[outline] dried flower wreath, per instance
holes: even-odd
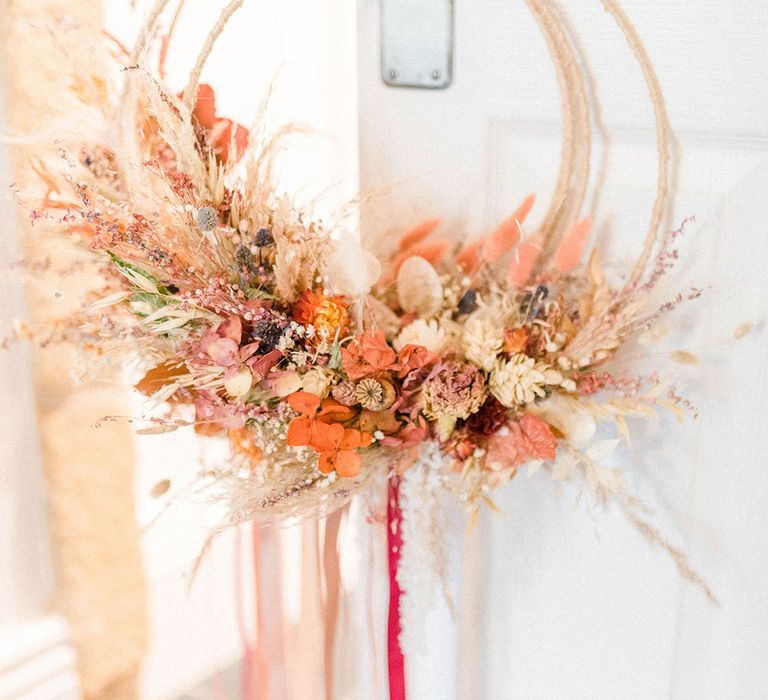
[[[230,505],[228,525],[251,519],[278,521],[294,516],[329,513],[362,489],[374,473],[385,473],[396,487],[399,477],[427,465],[440,476],[428,483],[452,489],[472,510],[491,501],[490,490],[508,482],[521,469],[548,472],[554,480],[583,479],[599,501],[615,500],[641,532],[670,552],[683,575],[714,596],[683,555],[660,535],[628,492],[621,471],[600,463],[617,440],[595,440],[597,423],[612,423],[619,437],[629,436],[628,417],[647,417],[662,408],[681,414],[686,406],[669,383],[655,376],[630,376],[612,371],[611,361],[628,341],[699,290],[680,293],[660,304],[654,300],[658,284],[675,262],[678,231],[658,237],[668,206],[670,129],[658,80],[633,26],[613,0],[603,1],[640,62],[655,112],[659,170],[657,194],[643,248],[627,278],[615,286],[607,280],[596,248],[582,265],[591,219],[580,216],[589,178],[591,127],[584,71],[556,6],[543,0],[527,0],[554,58],[560,87],[564,135],[560,171],[552,201],[541,225],[529,233],[522,228],[534,201],[531,195],[497,229],[462,246],[434,235],[439,220],[428,220],[402,235],[395,254],[385,259],[373,255],[354,238],[340,238],[340,225],[320,220],[275,189],[273,171],[276,152],[288,129],[270,135],[217,116],[212,88],[198,81],[214,42],[243,0],[231,1],[209,34],[183,92],[178,96],[146,67],[145,52],[167,0],[159,1],[131,52],[115,52],[125,66],[122,88],[111,89],[99,73],[80,78],[93,89],[79,91],[83,108],[107,127],[97,139],[85,135],[60,141],[57,156],[32,163],[47,191],[30,213],[34,225],[51,227],[90,250],[103,284],[79,313],[40,338],[72,340],[110,360],[132,354],[145,369],[137,387],[160,411],[143,431],[161,433],[191,425],[200,435],[228,439],[232,458],[205,474]]]

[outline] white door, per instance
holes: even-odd
[[[680,147],[679,185],[673,221],[696,215],[680,247],[684,262],[668,280],[670,295],[694,285],[705,289],[704,297],[674,316],[659,352],[686,349],[698,355],[698,364],[676,365],[667,357],[664,362],[679,378],[679,387],[698,408],[700,417],[679,427],[672,419],[639,429],[625,463],[632,487],[655,509],[655,521],[690,557],[721,599],[721,607],[712,606],[698,590],[680,580],[672,561],[648,544],[617,512],[596,510],[572,488],[557,488],[543,476],[516,479],[495,496],[504,514],[486,513],[471,536],[456,515],[449,546],[459,554],[450,569],[457,613],[438,605],[429,618],[426,650],[407,659],[408,696],[422,700],[525,698],[557,699],[768,698],[768,461],[765,457],[768,349],[762,328],[768,297],[768,246],[765,241],[768,198],[768,10],[762,1],[624,0],[623,6],[639,32],[660,77]],[[362,216],[365,236],[391,236],[430,216],[442,216],[442,232],[461,236],[485,233],[531,191],[539,195],[532,222],[544,212],[557,174],[560,139],[558,88],[545,44],[523,0],[456,0],[453,82],[444,90],[389,87],[381,79],[380,12],[391,0],[360,0],[358,26],[361,189],[375,195]],[[614,23],[598,0],[562,2],[589,57],[610,141],[605,184],[596,215],[596,237],[615,264],[631,260],[646,227],[656,184],[653,116],[639,70]],[[749,321],[757,330],[735,342],[734,328]]]

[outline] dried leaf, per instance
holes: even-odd
[[[753,323],[749,322],[746,322],[741,324],[735,329],[733,334],[735,339],[740,339],[744,337],[750,333],[753,329]]]
[[[140,435],[155,435],[173,432],[182,426],[180,423],[170,422],[154,422],[153,424],[147,427],[135,430],[135,434]]]
[[[699,362],[698,357],[694,354],[690,352],[686,351],[674,351],[670,353],[670,357],[674,360],[680,363],[685,364],[695,364]]]
[[[495,231],[472,242],[456,257],[457,264],[466,272],[471,273],[476,271],[483,262],[491,264],[499,260],[507,253],[512,250],[520,238],[521,231],[520,227],[533,205],[535,199],[534,195],[529,195],[512,215],[505,220]]]
[[[150,497],[154,498],[158,498],[164,495],[169,491],[171,484],[170,480],[164,479],[155,484],[152,488],[150,492]]]
[[[134,386],[137,390],[147,396],[152,396],[159,390],[166,385],[174,383],[178,378],[188,373],[188,371],[185,365],[174,361],[166,361],[149,370],[139,382]]]
[[[602,287],[605,283],[605,278],[600,257],[599,250],[595,247],[590,255],[590,256],[587,266],[587,272],[588,278],[593,287]]]
[[[127,292],[119,292],[102,298],[91,304],[88,308],[89,313],[115,305],[123,301],[132,295],[132,292]]]
[[[619,442],[617,439],[607,439],[592,443],[588,449],[586,449],[586,453],[590,459],[597,460],[604,458],[612,452],[617,446]]]

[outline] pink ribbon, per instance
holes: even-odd
[[[389,700],[405,700],[405,668],[404,657],[400,646],[399,637],[401,629],[400,610],[400,598],[402,592],[397,581],[397,573],[402,545],[402,536],[400,528],[401,514],[399,502],[399,478],[396,477],[390,481],[387,510],[388,559],[389,581],[388,644]]]

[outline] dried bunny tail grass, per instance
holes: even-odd
[[[656,73],[639,36],[635,28],[621,7],[613,0],[602,0],[604,7],[612,16],[623,33],[641,68],[654,109],[658,163],[657,193],[644,246],[625,288],[629,290],[637,286],[643,275],[658,235],[658,231],[669,203],[670,192],[669,167],[671,131],[663,95]]]
[[[198,56],[197,60],[190,74],[188,82],[183,94],[183,101],[186,106],[191,109],[195,99],[199,79],[206,61],[211,52],[215,42],[223,31],[228,21],[231,17],[242,5],[245,0],[232,0],[223,10],[219,18],[206,39],[206,41]]]
[[[676,565],[681,576],[688,581],[700,588],[712,603],[719,606],[720,602],[710,587],[697,571],[692,568],[687,556],[683,551],[671,544],[657,528],[644,519],[636,511],[643,508],[636,500],[629,498],[621,499],[620,505],[627,518],[649,542],[662,548],[673,560]]]

